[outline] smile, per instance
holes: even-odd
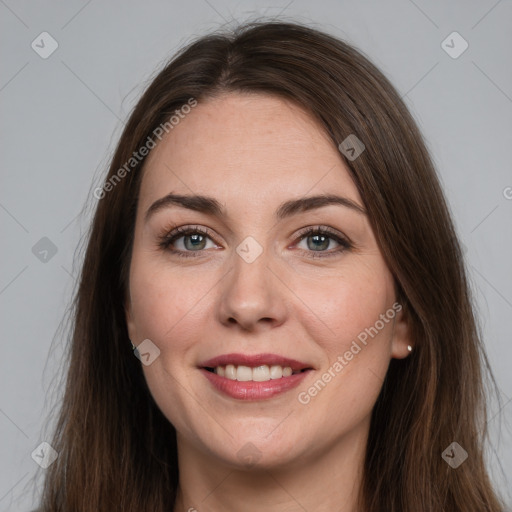
[[[240,354],[226,354],[209,360],[201,364],[199,368],[215,390],[232,398],[243,400],[259,400],[273,397],[297,386],[313,368],[301,362],[273,354],[260,354],[252,356]]]

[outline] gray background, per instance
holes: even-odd
[[[385,1],[277,1],[191,0],[187,2],[140,1],[62,1],[44,2],[0,0],[0,34],[1,68],[0,83],[1,171],[0,214],[3,262],[0,272],[0,296],[2,337],[0,417],[0,511],[29,510],[38,494],[34,483],[44,471],[31,458],[32,451],[48,437],[45,421],[55,400],[65,339],[65,324],[58,330],[74,288],[79,261],[73,256],[96,203],[90,192],[99,184],[125,119],[148,81],[166,59],[190,39],[233,20],[281,14],[288,19],[308,23],[347,40],[365,52],[398,88],[422,129],[438,169],[462,241],[486,345],[500,391],[500,400],[490,402],[491,447],[488,453],[494,480],[502,491],[512,487],[512,375],[510,370],[512,315],[512,187],[511,157],[512,137],[512,6],[510,0],[455,1],[397,0]],[[48,59],[41,58],[30,45],[46,30],[60,45]],[[450,57],[440,44],[455,30],[470,44],[459,58]],[[51,240],[58,252],[44,254],[45,242],[34,255],[33,247],[43,236]]]

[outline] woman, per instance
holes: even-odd
[[[122,135],[104,185],[93,192],[98,201],[76,299],[70,364],[63,404],[52,446],[59,455],[47,471],[41,511],[221,511],[283,510],[496,512],[503,509],[492,487],[484,464],[485,412],[483,370],[487,364],[474,319],[460,248],[439,182],[418,128],[392,85],[359,51],[327,34],[294,23],[250,23],[229,34],[211,34],[184,48],[154,79],[135,108]]]

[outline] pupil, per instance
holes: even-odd
[[[204,246],[204,240],[200,240],[204,237],[203,236],[198,234],[194,234],[192,235],[188,235],[185,239],[185,245],[187,249],[191,249],[204,248],[203,246],[197,245],[197,241],[200,245],[202,241]],[[191,248],[187,242],[189,240],[193,240]]]
[[[310,237],[310,238],[317,242],[322,238],[323,244],[324,245],[320,246],[316,245],[312,247],[308,242],[308,248],[314,250],[320,248],[320,249],[324,249],[328,247],[328,237],[327,237],[323,235],[314,235]]]

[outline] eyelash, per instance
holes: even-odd
[[[168,251],[182,258],[195,257],[199,257],[204,250],[190,251],[183,251],[170,248],[173,243],[178,239],[191,234],[201,234],[213,240],[209,232],[199,226],[182,226],[174,229],[159,237],[158,246],[163,250]],[[299,243],[305,238],[312,235],[322,235],[332,239],[338,243],[340,247],[332,251],[317,251],[299,250],[304,253],[313,253],[310,258],[326,258],[336,256],[343,252],[352,248],[352,244],[346,239],[329,228],[322,226],[304,228],[298,235],[299,239],[297,243]]]

